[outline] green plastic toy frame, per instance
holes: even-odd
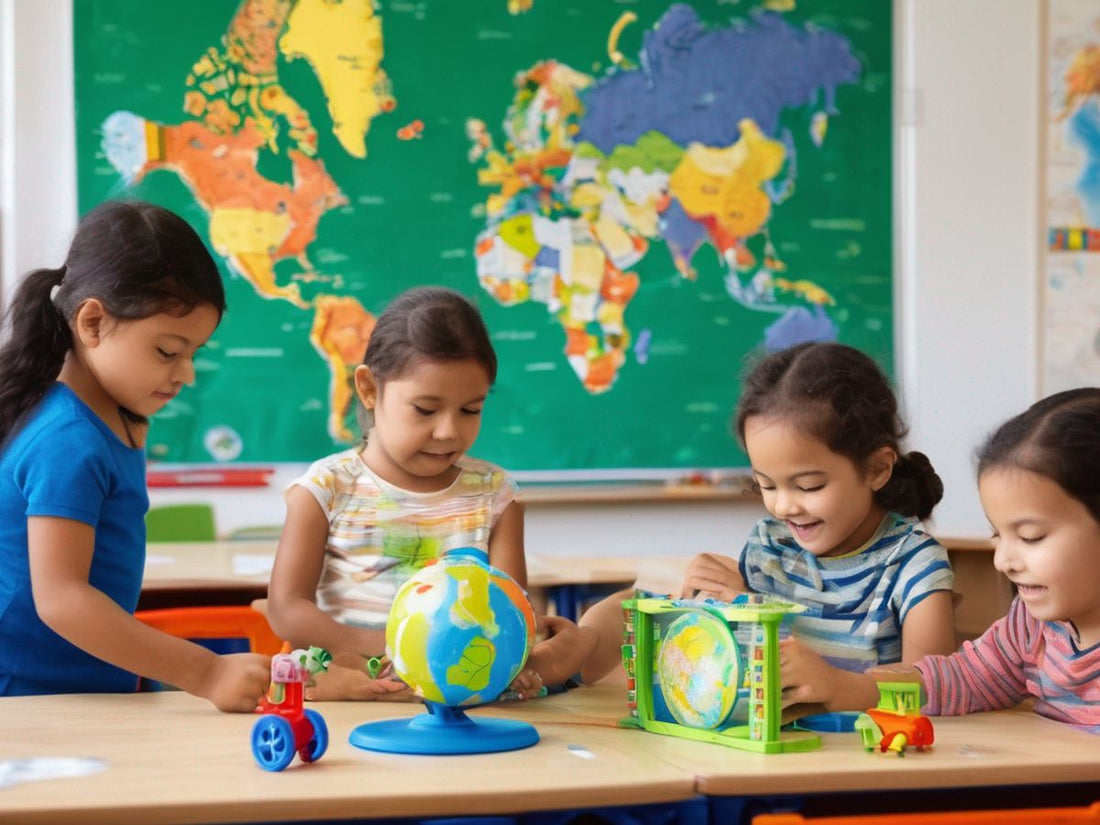
[[[623,657],[628,679],[628,705],[631,715],[619,721],[621,726],[640,728],[647,731],[762,753],[808,751],[820,747],[821,738],[811,731],[781,730],[781,686],[779,674],[779,626],[785,616],[804,610],[800,605],[754,597],[732,603],[651,598],[638,598],[624,602],[624,634]],[[660,646],[654,630],[654,618],[657,614],[703,612],[727,622],[731,628],[745,622],[754,624],[754,649],[749,657],[750,705],[747,723],[704,729],[658,720],[654,712],[654,663]]]

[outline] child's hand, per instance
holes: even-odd
[[[834,698],[836,690],[834,677],[836,670],[822,659],[819,655],[798,639],[784,639],[780,644],[780,671],[782,688],[782,703],[783,707],[799,704],[808,704],[819,703],[827,707]]]
[[[392,675],[372,679],[362,668],[350,668],[331,664],[327,671],[314,674],[314,684],[306,689],[306,698],[315,701],[335,701],[350,700],[373,701],[416,701],[417,697],[411,688],[404,682]]]
[[[681,598],[694,598],[698,596],[710,597],[722,601],[732,601],[746,589],[738,568],[737,560],[719,555],[705,553],[693,557],[685,571],[681,594]]]
[[[808,646],[796,639],[791,638],[780,642],[780,672],[782,687],[782,707],[789,710],[800,705],[798,716],[810,713],[862,710],[877,704],[878,692],[876,682],[869,674],[849,672],[830,665]]]
[[[535,644],[526,664],[525,672],[534,672],[543,684],[552,685],[560,684],[577,673],[592,654],[598,641],[598,634],[591,628],[578,626],[570,620],[559,616],[541,616],[540,621],[541,628],[547,633],[547,638]]]
[[[271,665],[269,656],[251,653],[214,656],[211,664],[200,678],[195,688],[192,692],[209,700],[221,711],[249,713],[253,711],[269,686],[271,675]]]
[[[534,698],[538,696],[543,686],[543,681],[538,671],[530,665],[530,656],[527,664],[515,678],[508,688],[515,693],[517,699],[522,700]]]

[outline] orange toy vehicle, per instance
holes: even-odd
[[[881,695],[878,706],[861,715],[856,722],[856,729],[860,732],[864,747],[870,751],[877,746],[881,752],[892,751],[902,756],[909,745],[921,750],[932,746],[934,739],[934,731],[931,721],[920,713],[920,685],[915,683],[881,682],[877,684]]]

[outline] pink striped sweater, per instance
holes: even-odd
[[[1020,600],[1015,599],[1006,616],[996,622],[976,641],[964,643],[960,651],[949,656],[928,656],[915,664],[925,683],[928,701],[922,712],[934,716],[957,715],[1012,707],[1028,697],[1036,697],[1035,711],[1041,715],[1100,734],[1100,642],[1085,650],[1078,649],[1070,623],[1061,621],[1039,621],[1032,617]]]

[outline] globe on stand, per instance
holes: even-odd
[[[397,753],[432,754],[484,753],[518,749],[535,744],[540,737],[532,725],[518,720],[470,718],[462,709],[494,701],[508,687],[524,665],[534,641],[535,616],[525,591],[506,573],[489,565],[485,552],[472,548],[460,548],[418,571],[396,593],[387,622],[387,654],[397,675],[425,701],[427,713],[410,718],[383,720],[358,725],[349,736],[351,744],[364,749]]]

